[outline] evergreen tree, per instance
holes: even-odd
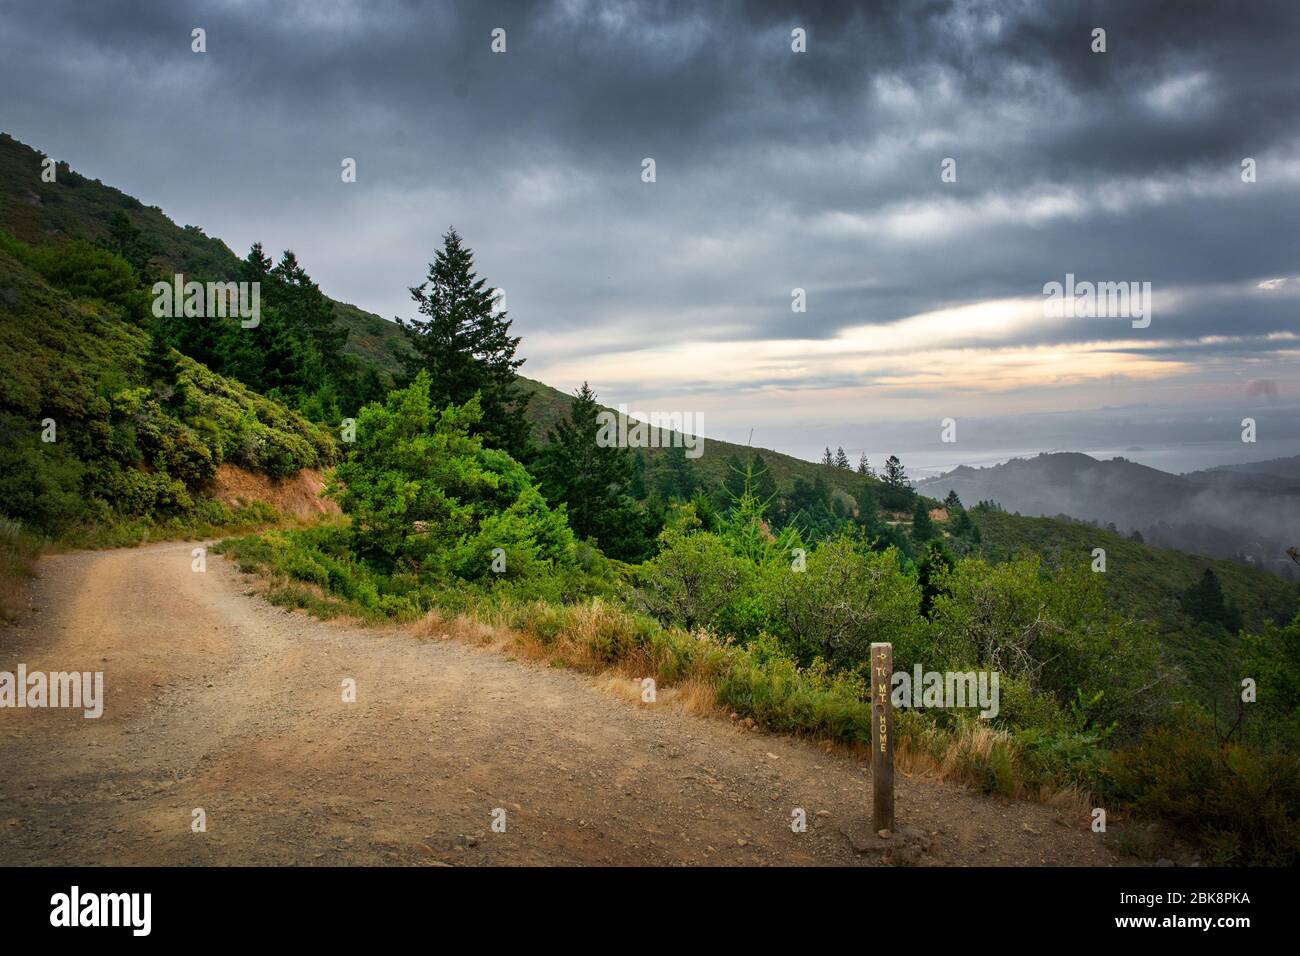
[[[178,381],[179,365],[162,322],[157,320],[151,330],[149,346],[142,360],[146,379],[151,385],[154,393],[165,405],[178,406],[184,403],[184,385]]]
[[[769,505],[777,495],[778,491],[776,481],[761,454],[756,453],[751,457],[750,468],[753,479],[752,491],[765,506]]]
[[[104,245],[129,263],[143,281],[148,279],[153,272],[150,261],[152,252],[150,245],[143,237],[142,231],[135,225],[124,211],[119,209],[114,211],[109,221],[109,235]]]
[[[855,499],[858,509],[856,523],[871,533],[877,532],[880,524],[878,502],[875,490],[871,483],[863,481],[859,486],[855,494]]]
[[[1198,623],[1207,623],[1220,626],[1233,633],[1240,629],[1241,623],[1240,611],[1226,600],[1218,577],[1212,569],[1207,567],[1199,581],[1184,593],[1184,607],[1189,616]]]
[[[739,458],[732,454],[726,458],[726,473],[723,483],[723,487],[729,499],[737,499],[743,494],[746,477],[746,468]]]
[[[251,282],[256,281],[260,282],[265,280],[272,267],[272,259],[264,253],[264,248],[260,242],[254,242],[244,260],[241,261],[241,280]]]
[[[685,502],[689,501],[693,498],[698,485],[697,477],[691,466],[684,447],[674,446],[666,449],[660,457],[657,486],[660,495],[667,500]]]
[[[835,466],[846,470],[850,469],[850,463],[844,449],[841,445],[837,450],[835,457]]]
[[[279,310],[290,328],[304,343],[311,346],[323,370],[336,379],[344,367],[343,349],[348,336],[348,329],[336,322],[330,302],[300,264],[292,250],[285,250],[279,263],[263,277],[263,296],[266,302]]]
[[[935,536],[935,528],[929,514],[924,499],[917,498],[914,506],[912,526],[912,538],[919,544],[923,544]]]
[[[955,490],[950,489],[949,493],[944,500],[944,507],[951,515],[955,515],[959,511],[964,510],[961,501]]]
[[[886,460],[885,471],[883,479],[886,484],[895,488],[901,488],[906,486],[908,481],[904,467],[898,457],[891,454]]]
[[[584,382],[571,405],[568,419],[559,421],[548,433],[549,443],[540,455],[538,470],[544,495],[552,505],[562,503],[567,506],[569,525],[579,539],[593,538],[605,553],[621,559],[636,559],[642,556],[646,543],[640,511],[629,493],[636,457],[629,449],[612,444],[603,447],[598,441],[600,407],[591,388]]]
[[[632,453],[632,472],[629,481],[629,494],[638,501],[645,501],[649,493],[646,482],[646,459],[644,454],[640,449]]]
[[[866,454],[862,452],[856,470],[858,475],[867,476],[875,476],[869,464]]]
[[[430,264],[425,282],[409,291],[424,319],[398,320],[412,348],[406,362],[410,376],[425,368],[430,374],[433,401],[438,407],[462,403],[478,392],[483,415],[480,429],[488,444],[505,449],[520,460],[530,456],[530,428],[524,413],[528,398],[516,385],[515,373],[525,360],[514,358],[520,338],[509,334],[511,324],[504,311],[494,311],[494,293],[473,270],[473,254],[453,228],[444,235],[444,245]]]
[[[894,511],[904,511],[911,505],[914,495],[902,464],[898,457],[891,454],[886,461],[884,473],[882,477],[885,486],[881,494],[881,505],[887,509]]]
[[[826,447],[825,449],[823,458],[821,462],[824,466],[831,467],[834,465],[834,458],[829,447]]]

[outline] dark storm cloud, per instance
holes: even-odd
[[[240,247],[255,239],[295,248],[328,292],[388,316],[409,313],[406,296],[451,221],[470,241],[489,280],[504,286],[532,363],[672,341],[816,338],[976,300],[1031,297],[1068,271],[1093,280],[1137,280],[1180,291],[1176,315],[1157,315],[1160,336],[1252,335],[1287,330],[1291,303],[1225,298],[1220,290],[1299,272],[1300,169],[1293,156],[1300,132],[1299,5],[1292,3],[811,3],[358,3],[250,4],[28,3],[0,9],[0,83],[8,93],[0,127]],[[1096,322],[1020,331],[1021,344],[1086,341],[1098,335]],[[337,166],[344,155],[358,159],[360,182],[342,187]],[[1259,183],[1241,184],[1238,163],[1247,155],[1259,159]],[[492,28],[506,28],[509,53],[498,57],[488,48]],[[207,29],[208,54],[190,53],[191,28]],[[809,312],[790,313],[791,288],[807,289]],[[957,158],[958,182],[940,183],[939,161]],[[790,29],[807,30],[808,53],[791,54]],[[658,183],[640,183],[640,160],[657,160]],[[1092,28],[1106,28],[1108,53],[1089,51]]]

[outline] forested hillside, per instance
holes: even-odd
[[[132,527],[171,523],[230,524],[234,516],[207,495],[218,466],[224,463],[282,478],[302,469],[326,467],[334,461],[337,446],[329,430],[151,340],[129,267],[111,253],[86,244],[67,248],[53,258],[0,232],[0,296],[5,317],[0,329],[0,423],[6,440],[0,448],[0,499],[8,516],[21,518],[31,532],[75,538],[98,527],[114,536],[114,528],[130,537]]]

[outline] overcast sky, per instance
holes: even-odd
[[[1269,3],[968,3],[728,3],[192,3],[64,2],[0,3],[0,129],[244,251],[256,239],[275,250],[292,247],[327,293],[389,318],[413,314],[408,295],[452,223],[475,251],[480,274],[505,291],[529,375],[567,391],[588,378],[605,403],[704,412],[707,433],[812,456],[826,442],[878,454],[883,434],[936,442],[945,416],[975,445],[981,421],[1013,435],[1017,419],[1120,405],[1179,411],[1195,420],[1187,440],[1232,441],[1237,411],[1294,423],[1300,363],[1300,3]],[[1045,317],[1043,286],[1070,273],[1082,280],[1151,282],[1155,302],[1147,329],[1122,318]],[[342,158],[356,158],[357,183],[341,182]],[[193,28],[206,29],[207,53],[191,52]],[[792,312],[792,289],[806,289],[807,312]],[[1094,28],[1106,29],[1106,53],[1092,53]],[[491,51],[493,29],[505,29],[506,53]],[[657,182],[642,182],[644,158],[655,159]],[[794,29],[806,30],[806,53],[791,50]],[[1256,182],[1242,182],[1244,158],[1255,160]],[[946,158],[955,159],[956,182],[940,178]]]

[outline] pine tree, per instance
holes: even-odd
[[[1218,577],[1212,569],[1207,567],[1199,581],[1185,592],[1184,599],[1185,610],[1194,621],[1219,625],[1230,631],[1235,631],[1240,627],[1241,619],[1239,610],[1227,602]]]
[[[620,559],[633,560],[640,558],[647,545],[641,514],[629,492],[635,468],[635,456],[629,449],[612,444],[605,446],[598,443],[600,407],[591,388],[584,382],[571,405],[568,419],[559,421],[548,433],[549,443],[540,455],[538,468],[543,493],[551,504],[565,503],[570,526],[579,539],[593,538],[604,552]]]
[[[898,456],[890,455],[886,461],[884,479],[885,483],[896,488],[904,487],[907,483],[907,477],[903,466]]]
[[[515,373],[525,360],[514,358],[520,338],[509,334],[512,322],[494,308],[494,293],[473,270],[473,254],[453,228],[445,234],[443,247],[429,266],[426,282],[409,290],[423,319],[398,320],[412,348],[405,362],[410,376],[427,368],[432,381],[432,399],[438,407],[465,402],[477,391],[484,415],[480,427],[488,445],[500,447],[521,461],[531,457],[529,425],[524,413],[528,398],[515,383]]]
[[[860,457],[856,470],[858,475],[865,476],[875,476],[869,464],[867,456],[864,452]]]
[[[892,454],[886,461],[882,479],[885,486],[881,491],[880,500],[885,509],[893,511],[906,511],[913,503],[914,494],[901,461]]]
[[[686,502],[692,499],[699,484],[696,474],[686,456],[685,448],[680,445],[666,448],[658,463],[660,467],[658,474],[657,489],[664,499]]]
[[[272,267],[272,259],[265,254],[261,242],[254,242],[245,258],[241,263],[241,274],[243,281],[264,281]]]
[[[280,311],[292,331],[315,350],[317,359],[331,377],[337,378],[344,366],[343,348],[348,336],[348,329],[335,321],[332,304],[300,264],[292,250],[285,250],[279,263],[266,276],[270,281],[264,291],[265,300]]]
[[[955,490],[950,490],[944,501],[944,507],[950,514],[954,514],[959,511],[963,510],[962,504]]]
[[[829,447],[826,447],[825,449],[823,458],[821,462],[824,466],[830,467],[834,465],[834,458]]]
[[[766,505],[773,501],[778,491],[776,481],[761,454],[755,453],[750,462],[750,469],[754,479],[753,491],[762,502]]]
[[[929,514],[925,502],[918,497],[914,506],[912,528],[912,538],[918,543],[925,543],[935,536],[935,528]]]
[[[870,532],[876,532],[879,527],[879,507],[875,490],[872,484],[864,481],[860,485],[854,495],[858,510],[856,523]]]
[[[844,449],[841,445],[837,450],[835,457],[835,466],[846,470],[850,469],[850,463]]]
[[[736,455],[732,454],[726,458],[726,474],[723,481],[723,488],[730,500],[738,499],[744,491],[746,479],[746,467]]]
[[[124,211],[119,209],[114,211],[109,220],[109,233],[104,245],[129,263],[135,270],[142,280],[149,278],[151,271],[151,249],[141,231]]]

